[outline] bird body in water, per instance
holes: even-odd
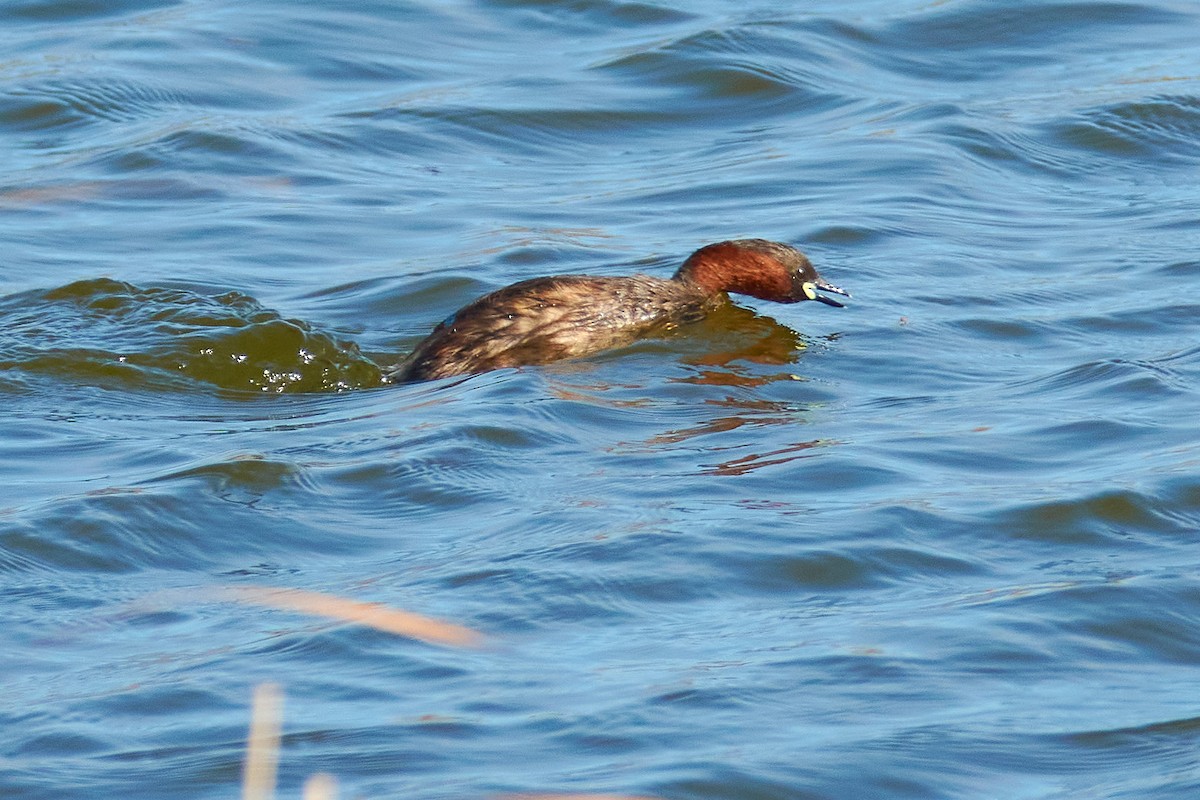
[[[762,239],[742,239],[709,244],[693,253],[670,280],[643,275],[616,277],[573,275],[542,277],[518,282],[474,300],[437,326],[407,358],[385,371],[390,382],[414,382],[582,357],[664,333],[683,324],[699,321],[728,300],[728,292],[784,303],[814,300],[840,308],[843,304],[820,291],[849,297],[848,293],[824,281],[804,255],[791,246]]]

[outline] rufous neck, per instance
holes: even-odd
[[[723,292],[729,292],[773,300],[788,297],[792,289],[790,277],[777,261],[767,254],[757,252],[725,242],[703,247],[691,255],[676,273],[675,278],[699,286],[706,294],[713,295]]]

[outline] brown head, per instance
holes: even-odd
[[[817,291],[821,290],[848,297],[849,293],[824,281],[804,254],[788,245],[761,239],[742,239],[710,244],[694,252],[684,263],[675,275],[674,279],[695,284],[710,294],[730,292],[782,303],[792,303],[807,300],[815,300],[837,308],[844,304]]]

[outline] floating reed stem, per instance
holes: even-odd
[[[337,784],[335,779],[332,775],[325,773],[317,773],[309,778],[304,785],[302,800],[336,800],[337,792]]]
[[[279,757],[282,710],[282,692],[277,684],[265,683],[256,687],[253,697],[243,781],[242,800],[273,800],[275,792],[277,769]]]

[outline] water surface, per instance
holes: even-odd
[[[252,687],[273,680],[287,692],[279,794],[293,798],[314,771],[335,773],[346,797],[481,797],[527,791],[607,792],[677,798],[1194,798],[1200,721],[1200,543],[1200,218],[1200,9],[1187,2],[902,2],[689,4],[522,0],[339,4],[26,1],[0,11],[0,138],[6,158],[0,178],[0,541],[5,699],[0,706],[0,793],[9,798],[236,797]],[[556,272],[668,274],[700,244],[744,235],[798,244],[830,280],[855,294],[847,309],[745,302],[687,334],[578,362],[409,386],[384,386],[379,373],[463,302],[515,280]],[[237,603],[229,586],[318,591],[432,615],[484,632],[490,646],[457,651],[296,612]]]

